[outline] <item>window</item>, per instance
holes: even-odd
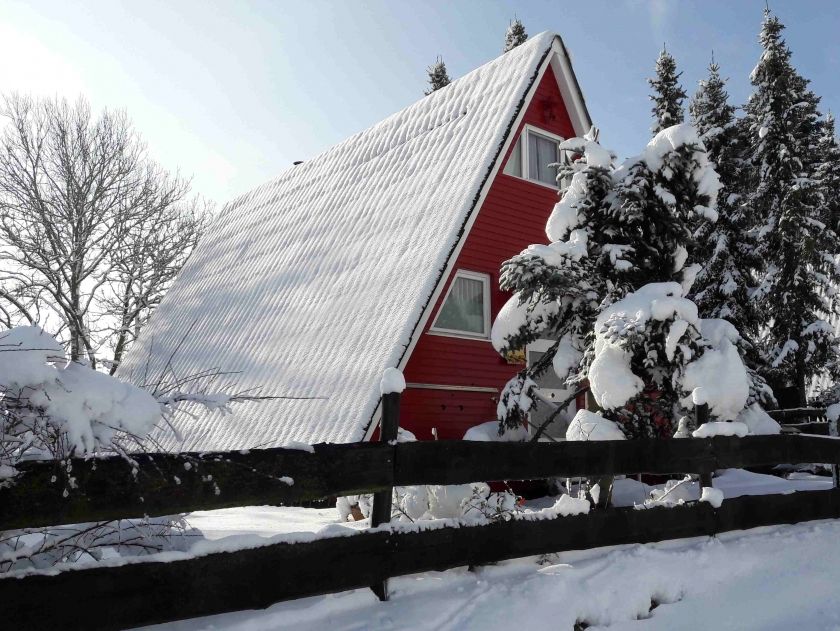
[[[558,163],[558,143],[550,138],[533,133],[528,133],[528,179],[551,185],[556,184],[557,168],[549,165]]]
[[[526,126],[519,138],[504,168],[504,173],[556,188],[558,187],[557,176],[557,167],[548,165],[559,163],[566,158],[565,153],[558,150],[558,145],[563,139],[558,136]]]
[[[490,301],[489,290],[490,280],[488,275],[464,270],[458,270],[443,303],[431,328],[432,332],[462,336],[484,338],[488,338],[490,329]]]

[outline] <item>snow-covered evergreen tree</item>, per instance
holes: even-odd
[[[748,341],[755,339],[759,326],[759,318],[750,295],[754,282],[752,272],[759,264],[747,214],[743,206],[743,185],[747,176],[741,157],[743,150],[740,141],[739,126],[735,116],[735,107],[728,102],[729,97],[718,65],[712,61],[707,78],[700,81],[698,89],[689,107],[693,123],[720,178],[721,186],[717,201],[718,222],[705,224],[696,230],[698,257],[703,263],[694,287],[694,298],[702,317],[728,319]]]
[[[528,35],[521,21],[517,18],[512,21],[506,31],[503,52],[503,54],[526,42],[528,38]]]
[[[653,91],[650,97],[654,104],[652,109],[654,124],[651,129],[654,135],[666,128],[684,122],[683,100],[688,96],[678,81],[682,73],[678,72],[675,59],[663,48],[656,62],[655,69],[656,77],[647,80]]]
[[[835,118],[830,112],[824,119],[820,136],[818,142],[819,163],[816,172],[816,179],[818,180],[823,201],[823,212],[824,216],[822,220],[836,232],[840,229],[840,144],[836,135]]]
[[[641,155],[614,169],[609,154],[589,139],[566,140],[560,147],[580,155],[569,189],[557,205],[546,226],[550,245],[533,245],[503,265],[501,286],[517,293],[501,311],[493,328],[493,344],[501,353],[539,338],[557,340],[539,364],[521,372],[505,389],[499,407],[499,419],[510,428],[521,422],[535,400],[532,378],[551,366],[568,384],[589,378],[597,404],[631,436],[671,435],[680,406],[697,386],[690,386],[691,362],[716,350],[701,334],[696,305],[685,297],[697,271],[691,224],[701,217],[714,222],[719,182],[694,129],[680,124],[658,134]],[[731,349],[723,349],[730,361],[739,354]],[[620,308],[626,300],[633,308]]]
[[[553,210],[546,227],[550,245],[534,244],[502,265],[500,287],[515,293],[501,311],[493,327],[493,346],[501,353],[523,348],[529,343],[540,338],[558,340],[537,365],[522,371],[509,382],[502,394],[498,411],[500,420],[508,427],[516,427],[535,404],[533,396],[534,378],[553,368],[560,377],[574,383],[581,378],[579,363],[585,348],[591,343],[592,327],[602,300],[613,291],[622,295],[620,273],[630,265],[625,259],[626,248],[612,242],[622,231],[621,223],[611,205],[614,166],[612,155],[597,144],[591,136],[567,140],[560,146],[578,154],[579,158],[562,170],[558,177],[572,175],[571,183]]]
[[[424,94],[428,95],[437,90],[446,86],[451,82],[444,62],[442,57],[438,57],[435,63],[428,67],[427,69],[429,88]]]
[[[613,206],[628,229],[626,246],[634,248],[627,258],[632,265],[625,273],[633,290],[618,302],[602,308],[594,327],[595,340],[584,359],[593,395],[608,417],[618,422],[629,437],[672,436],[691,390],[684,383],[692,361],[712,350],[702,336],[696,305],[686,298],[700,267],[692,226],[717,220],[715,207],[719,189],[719,180],[694,129],[683,123],[658,132],[640,156],[629,160],[616,171]]]
[[[819,137],[822,131],[817,96],[808,89],[808,81],[798,74],[791,62],[791,53],[782,36],[783,24],[767,9],[759,38],[764,51],[751,76],[754,91],[745,109],[749,148],[747,154],[754,173],[754,188],[747,199],[747,208],[756,226],[757,252],[763,263],[755,296],[758,309],[768,317],[760,342],[765,358],[768,375],[775,384],[795,387],[799,404],[805,405],[808,382],[820,374],[837,372],[838,340],[827,319],[838,313],[838,297],[840,240],[831,226],[826,225],[826,213],[822,191],[817,175],[820,159]]]

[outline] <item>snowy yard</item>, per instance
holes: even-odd
[[[575,622],[613,629],[788,629],[795,626],[810,629],[840,629],[840,597],[836,589],[840,563],[840,521],[822,521],[645,545],[629,545],[522,559],[469,571],[465,568],[412,575],[391,580],[391,601],[381,604],[370,590],[363,589],[277,604],[264,611],[239,612],[155,626],[147,629],[186,631],[219,629],[242,631],[281,629],[506,629],[525,624],[530,628],[572,629]],[[273,537],[334,527],[339,517],[334,509],[252,507],[191,514],[189,522],[217,544],[226,537]],[[730,469],[715,479],[715,486],[723,490],[726,497],[830,488],[830,478],[795,473],[793,481]],[[630,479],[617,484],[616,503],[627,505],[640,502],[648,489]]]

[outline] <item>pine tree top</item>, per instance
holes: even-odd
[[[424,94],[428,95],[435,91],[444,87],[451,82],[444,62],[442,58],[438,57],[435,63],[427,68],[429,88]]]
[[[735,121],[735,107],[729,103],[729,95],[726,89],[726,80],[720,76],[720,66],[713,61],[709,64],[707,78],[700,80],[698,88],[689,106],[692,122],[712,159],[717,162],[724,144],[731,144],[734,140],[732,132]]]
[[[508,52],[514,48],[526,42],[528,38],[528,35],[522,23],[519,19],[514,19],[510,24],[505,34],[505,39],[503,53]]]
[[[649,98],[655,103],[652,109],[654,120],[655,121],[651,131],[655,134],[663,129],[684,122],[683,100],[688,96],[678,81],[682,73],[678,72],[675,59],[663,48],[656,62],[655,69],[656,76],[648,81],[653,91]]]
[[[798,178],[813,155],[813,144],[820,125],[818,108],[819,98],[807,88],[809,81],[800,75],[791,62],[791,52],[781,34],[784,27],[776,16],[765,10],[759,39],[763,48],[759,61],[751,74],[751,81],[755,89],[745,107],[752,145],[750,158],[755,165],[762,164],[762,181],[773,189],[773,184],[789,183]],[[763,192],[764,187],[760,185],[759,192]]]

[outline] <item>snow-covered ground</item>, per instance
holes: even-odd
[[[714,629],[725,630],[840,629],[840,521],[825,521],[767,528],[655,544],[623,546],[521,559],[469,571],[463,568],[391,579],[391,601],[381,604],[368,588],[281,603],[264,610],[239,612],[148,627],[160,631],[263,631],[292,628],[305,630],[418,629],[454,629],[509,630],[517,626],[538,629],[571,629],[579,621],[596,628],[654,630]],[[269,537],[296,532],[314,532],[338,521],[335,509],[251,507],[191,514],[189,521],[211,540],[240,535]],[[723,490],[726,497],[830,488],[830,478],[797,473],[794,480],[730,470],[715,479],[715,486]],[[632,480],[619,481],[616,502],[625,505],[641,502],[650,488]]]

